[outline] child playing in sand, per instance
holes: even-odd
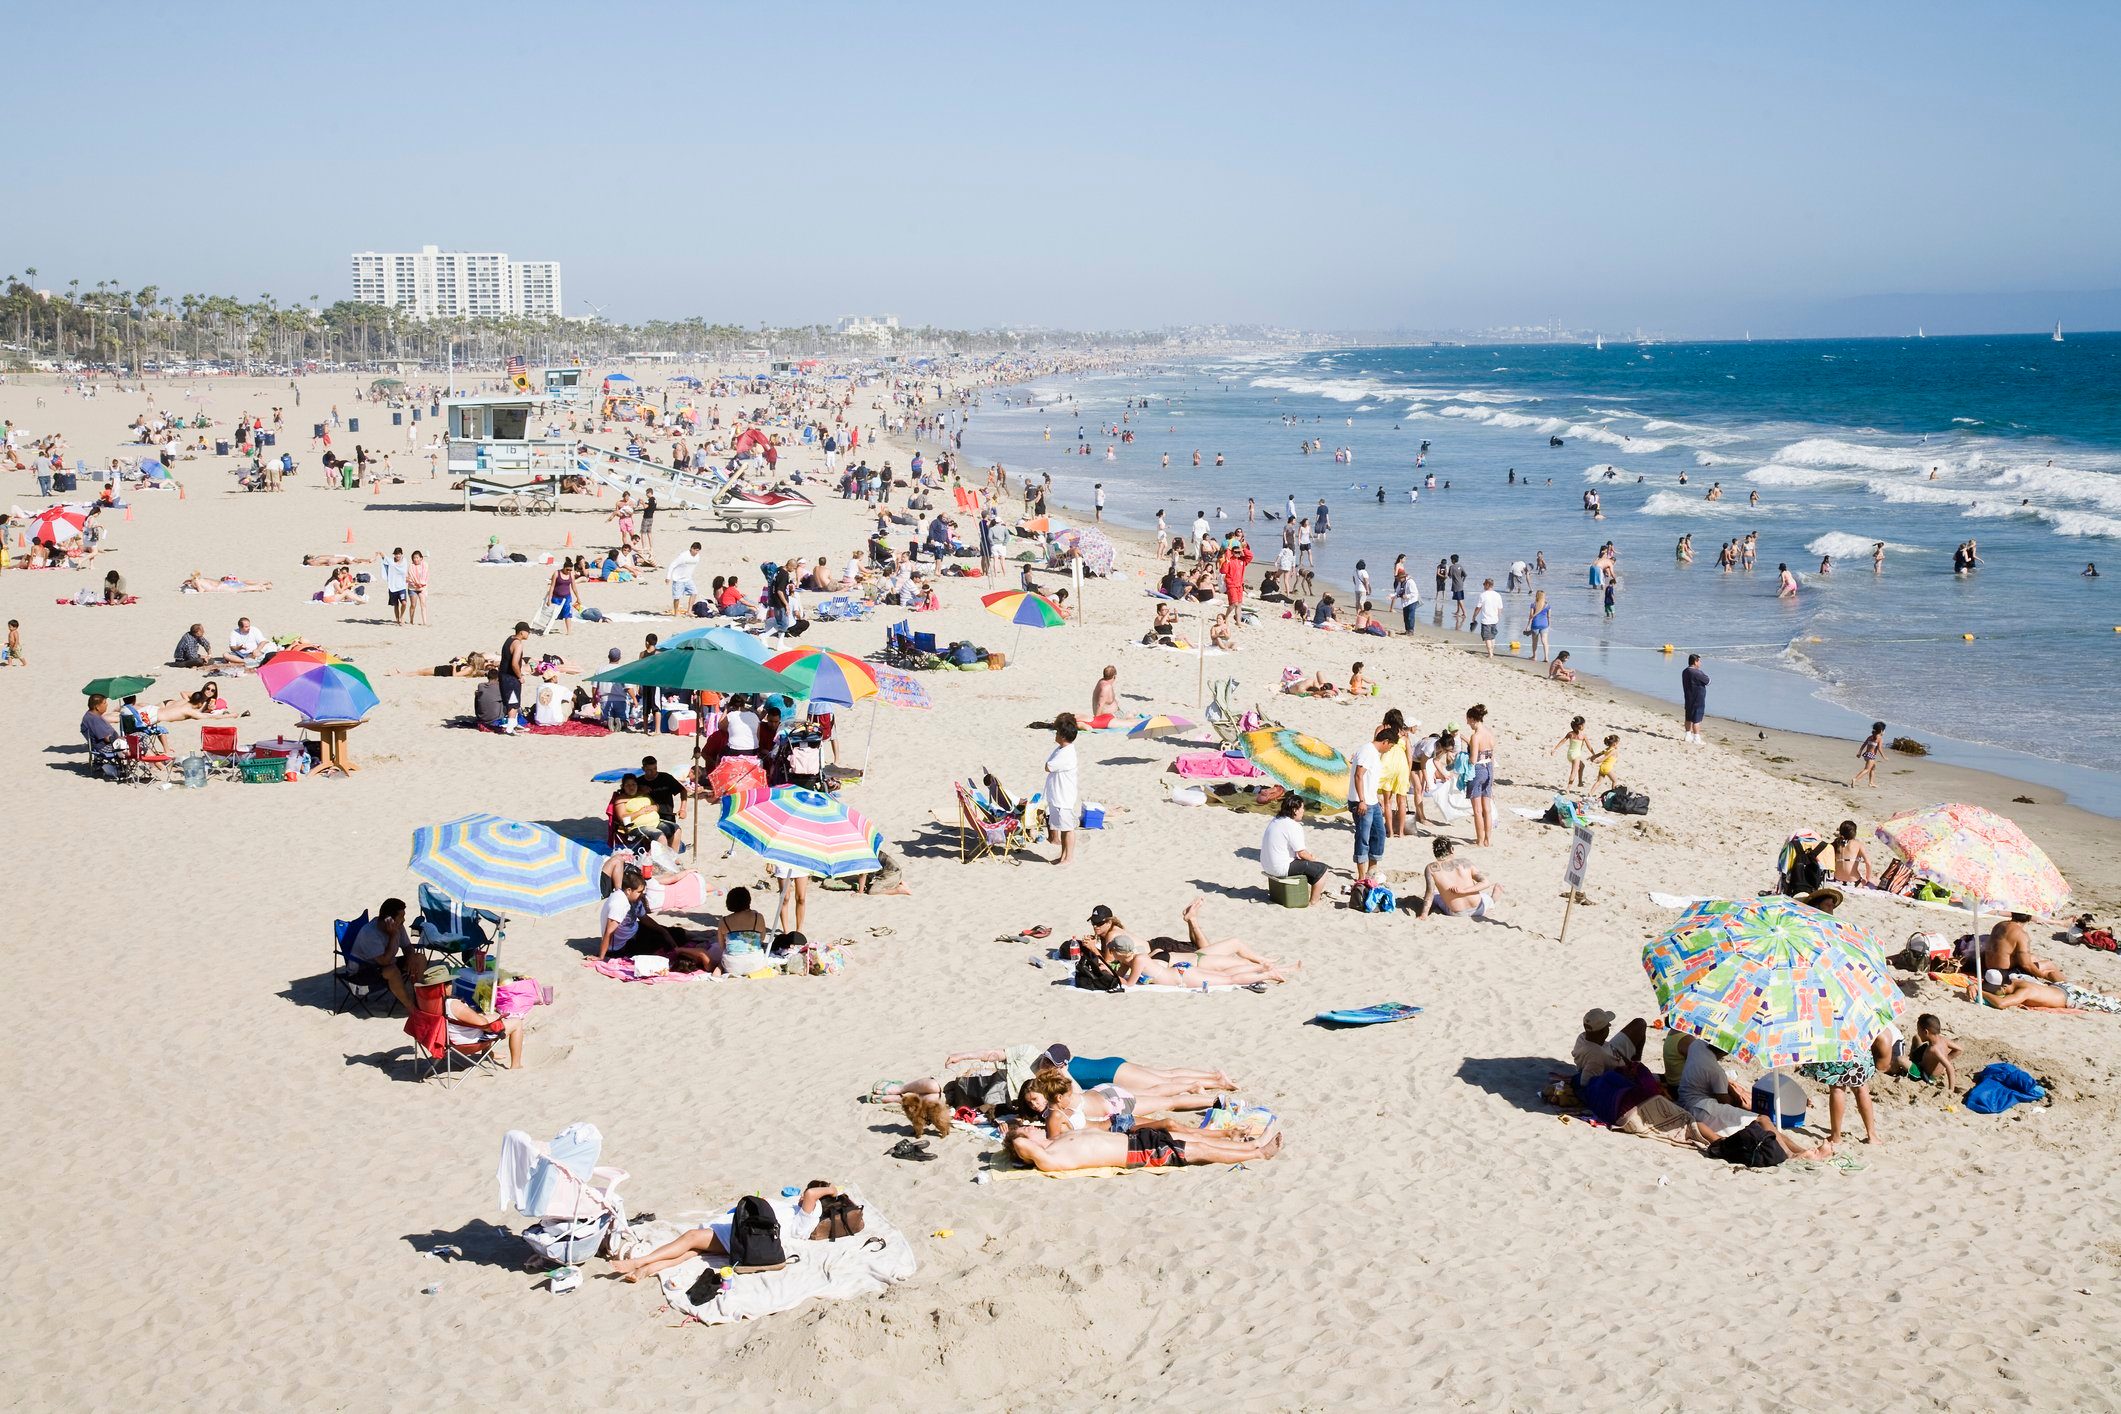
[[[1916,1025],[1917,1040],[1910,1057],[1926,1079],[1951,1091],[1956,1089],[1956,1077],[1952,1061],[1962,1048],[1946,1034],[1939,1018],[1935,1014],[1924,1013],[1918,1017]]]
[[[1604,740],[1604,747],[1597,759],[1595,788],[1600,792],[1618,784],[1615,770],[1620,742],[1618,734],[1608,734]]]
[[[1550,748],[1550,755],[1565,748],[1568,773],[1564,788],[1573,789],[1582,787],[1586,768],[1592,754],[1590,743],[1584,733],[1585,718],[1579,715],[1571,719],[1568,732]]]
[[[1867,784],[1875,787],[1875,773],[1883,750],[1883,735],[1886,729],[1886,723],[1879,721],[1872,724],[1871,732],[1859,746],[1859,760],[1861,764],[1852,781],[1851,786]]]

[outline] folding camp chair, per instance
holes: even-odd
[[[505,930],[505,922],[499,914],[484,909],[464,909],[423,881],[417,890],[420,916],[413,924],[413,929],[425,950],[467,957],[474,952],[489,949],[499,942]],[[485,927],[493,924],[491,934]]]
[[[89,749],[88,771],[92,775],[115,781],[126,780],[128,765],[125,754],[116,742],[100,743],[84,730],[82,736]]]
[[[200,751],[208,760],[210,768],[220,773],[232,776],[240,774],[238,763],[241,755],[237,726],[202,724]]]
[[[953,783],[959,807],[960,862],[968,862],[991,855],[1019,863],[1018,852],[1036,841],[1023,812],[1007,813],[996,811],[966,785]]]
[[[334,1013],[351,1010],[364,1017],[375,1016],[378,1004],[386,1015],[397,1006],[396,999],[377,964],[355,958],[351,951],[354,940],[369,921],[369,914],[365,911],[353,921],[336,920],[333,925],[334,947],[332,979],[334,991]]]
[[[413,1042],[411,1060],[416,1080],[440,1079],[445,1087],[472,1073],[497,1074],[502,1068],[494,1049],[503,1042],[503,1035],[495,1031],[488,1039],[473,1043],[454,1042],[449,1039],[446,1005],[452,987],[447,983],[414,988],[415,1010],[407,1016],[404,1029]]]
[[[617,1243],[631,1235],[624,1202],[618,1191],[629,1176],[625,1170],[600,1165],[601,1133],[593,1124],[577,1122],[546,1143],[540,1143],[519,1129],[505,1134],[496,1178],[501,1202],[535,1221],[519,1234],[540,1262],[574,1266],[603,1250],[617,1253]]]
[[[176,759],[174,755],[158,746],[149,747],[144,733],[135,732],[126,734],[125,778],[129,781],[165,781],[170,779],[172,765]]]

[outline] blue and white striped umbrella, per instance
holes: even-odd
[[[481,812],[439,825],[420,827],[414,831],[409,869],[459,905],[533,916],[550,916],[599,902],[601,895],[599,877],[603,860],[599,854],[544,827]]]

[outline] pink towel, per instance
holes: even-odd
[[[688,871],[667,877],[650,880],[648,886],[648,901],[651,911],[666,911],[688,912],[703,909],[706,899],[705,879],[696,871]]]
[[[1264,774],[1251,762],[1241,757],[1233,757],[1210,751],[1179,752],[1171,769],[1185,779],[1216,779],[1260,776]]]

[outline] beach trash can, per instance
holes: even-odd
[[[391,415],[393,427],[403,425],[403,414],[399,411],[393,411]]]
[[[412,421],[416,424],[420,422],[422,414],[420,408],[414,407],[411,410],[411,415]]]
[[[440,413],[439,401],[431,403],[429,411],[429,415],[435,417],[439,417]]]
[[[1311,904],[1311,882],[1302,875],[1284,877],[1269,877],[1267,882],[1270,901],[1274,904],[1287,908],[1305,908]]]
[[[224,439],[217,439],[215,446],[216,448],[216,455],[220,457],[227,457],[230,453],[230,444],[228,440]]]
[[[53,477],[47,473],[38,473],[36,478],[41,496],[48,498],[53,494]]]
[[[358,434],[360,430],[359,417],[350,417],[346,419],[347,430],[351,434]]]
[[[1808,1096],[1802,1084],[1793,1076],[1778,1072],[1771,1072],[1755,1082],[1751,1092],[1751,1106],[1756,1115],[1776,1115],[1781,1129],[1800,1129],[1805,1121]]]

